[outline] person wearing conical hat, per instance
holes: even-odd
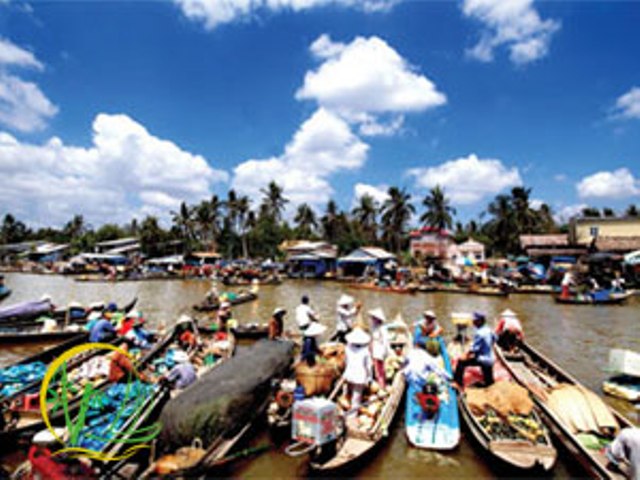
[[[511,309],[506,309],[501,314],[495,330],[495,333],[498,339],[497,341],[498,345],[507,351],[514,351],[524,339],[524,335],[523,328],[516,314]]]
[[[368,312],[370,322],[372,341],[371,348],[374,372],[377,383],[382,387],[386,387],[386,378],[384,366],[384,362],[389,352],[389,348],[388,333],[385,327],[386,320],[386,316],[381,308],[376,308]]]
[[[347,393],[351,398],[352,412],[356,412],[361,405],[363,389],[371,382],[372,374],[372,359],[370,349],[371,336],[360,326],[356,326],[345,338],[347,343],[345,354],[345,369],[343,375],[346,385]]]
[[[278,339],[282,336],[284,328],[284,318],[287,312],[284,308],[278,306],[274,311],[269,321],[268,328],[268,337],[270,340],[274,340]]]
[[[414,344],[422,343],[426,344],[426,341],[430,338],[434,338],[442,335],[443,330],[437,321],[437,318],[435,314],[432,310],[425,310],[423,313],[422,318],[416,322],[416,326],[414,332]]]
[[[319,349],[317,339],[326,331],[326,327],[318,322],[313,322],[303,331],[303,342],[301,356],[301,360],[307,363],[311,367],[315,366],[316,362],[316,355],[321,353]]]
[[[346,343],[345,337],[355,326],[356,317],[361,307],[359,303],[356,304],[352,296],[343,294],[337,302],[337,312],[336,333],[332,339],[342,343]]]

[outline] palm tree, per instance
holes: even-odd
[[[192,246],[191,244],[194,237],[193,232],[194,228],[193,209],[187,206],[186,202],[182,202],[178,211],[172,211],[172,221],[174,226],[179,233],[181,239],[184,243],[185,250],[189,251]]]
[[[334,243],[337,237],[338,231],[338,208],[336,203],[332,198],[328,203],[326,209],[325,215],[321,219],[321,223],[324,236],[325,240],[330,243]]]
[[[243,255],[244,259],[248,257],[247,235],[248,227],[248,219],[250,210],[250,200],[247,196],[243,196],[238,198],[236,204],[238,228],[237,230],[240,235]]]
[[[625,215],[629,217],[635,217],[639,216],[639,213],[637,208],[636,205],[633,204],[629,205],[629,206],[625,212]]]
[[[456,214],[456,210],[449,203],[449,202],[440,186],[437,186],[431,190],[423,200],[423,204],[427,209],[424,214],[420,217],[420,221],[430,227],[440,229],[438,230],[451,229],[453,221],[452,216]]]
[[[64,226],[63,231],[68,237],[71,241],[80,237],[86,232],[88,228],[85,224],[84,219],[82,215],[76,215]]]
[[[266,189],[259,190],[264,194],[263,204],[266,205],[267,210],[277,224],[282,220],[282,213],[289,200],[283,196],[283,190],[275,181],[271,181]]]
[[[157,218],[152,216],[147,216],[142,222],[139,228],[139,234],[141,250],[142,252],[150,257],[156,256],[162,253],[159,247],[165,238],[165,233],[159,225]]]
[[[381,209],[383,236],[392,251],[398,253],[402,247],[402,238],[408,223],[411,217],[415,212],[415,207],[410,203],[411,195],[404,190],[397,187],[390,187],[387,193],[389,198],[384,202]]]
[[[536,217],[537,231],[540,233],[550,233],[556,231],[557,229],[555,221],[553,217],[553,213],[551,209],[548,204],[544,203],[535,211]]]
[[[494,248],[499,252],[504,254],[510,252],[515,243],[514,239],[515,235],[514,220],[514,214],[511,202],[511,197],[503,194],[497,196],[488,206],[487,211],[493,218],[487,223],[487,228],[493,240]]]
[[[514,187],[511,192],[514,225],[518,234],[523,233],[532,233],[535,227],[537,218],[534,210],[531,209],[529,199],[531,190],[523,187]]]
[[[308,204],[304,203],[299,205],[294,221],[296,223],[297,233],[300,237],[305,238],[312,236],[315,228],[317,228],[317,220],[314,212]]]
[[[369,244],[374,245],[377,241],[377,235],[378,229],[377,216],[379,208],[378,204],[372,196],[367,194],[361,196],[358,206],[355,207],[352,212],[353,218],[363,233],[365,241]]]

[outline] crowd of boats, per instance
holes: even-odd
[[[577,461],[588,475],[599,478],[623,478],[632,474],[629,457],[619,453],[620,433],[639,435],[631,422],[525,340],[525,334],[515,312],[504,310],[493,328],[483,313],[450,312],[455,334],[447,337],[432,311],[426,311],[414,324],[399,316],[389,320],[379,307],[366,310],[347,293],[337,299],[337,322],[333,330],[322,324],[305,296],[295,311],[295,330],[284,330],[285,309],[277,308],[267,325],[247,325],[233,318],[232,305],[258,299],[256,289],[235,293],[213,290],[194,309],[201,318],[182,316],[171,327],[150,331],[135,299],[123,306],[101,302],[56,308],[48,297],[0,309],[0,334],[37,338],[28,332],[38,323],[46,323],[51,331],[70,335],[62,343],[0,369],[0,436],[3,453],[21,449],[28,459],[13,471],[14,478],[158,477],[187,478],[210,475],[240,457],[259,453],[259,449],[238,450],[256,423],[266,418],[278,443],[284,441],[283,455],[306,458],[309,468],[326,474],[351,468],[368,459],[386,439],[393,424],[404,410],[406,436],[411,447],[445,452],[456,449],[462,438],[462,425],[490,462],[530,474],[552,470],[561,447]],[[619,373],[605,383],[604,392],[634,401],[640,391],[640,358],[629,351],[612,352],[612,363]]]

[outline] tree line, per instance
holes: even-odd
[[[366,245],[380,246],[396,253],[406,252],[413,218],[418,218],[421,226],[450,231],[457,242],[472,238],[485,244],[490,255],[519,254],[519,235],[524,234],[559,233],[567,231],[567,225],[558,225],[548,204],[532,207],[530,188],[514,187],[509,193],[496,196],[478,218],[464,223],[455,220],[456,210],[440,186],[433,187],[420,202],[423,210],[419,217],[411,195],[405,189],[393,186],[388,189],[386,201],[379,203],[370,195],[361,195],[356,206],[349,211],[341,209],[333,199],[329,201],[321,215],[305,203],[298,206],[290,222],[283,215],[289,201],[284,195],[283,188],[273,181],[262,190],[260,203],[254,208],[250,199],[230,190],[224,200],[217,195],[193,205],[182,203],[177,211],[171,211],[171,226],[165,229],[156,217],[150,215],[139,221],[135,218],[127,225],[105,224],[96,229],[86,223],[82,215],[76,215],[60,229],[48,227],[34,230],[8,213],[4,217],[0,231],[0,243],[11,243],[39,240],[70,244],[72,253],[92,251],[96,243],[131,236],[139,237],[144,255],[158,256],[179,250],[185,253],[201,250],[214,250],[227,258],[249,257],[266,258],[279,256],[278,246],[285,240],[304,239],[326,241],[337,245],[341,253]],[[616,216],[611,208],[599,209],[588,207],[581,212],[582,216],[599,217]],[[638,216],[637,206],[631,204],[625,212],[625,216]]]

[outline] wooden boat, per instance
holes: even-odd
[[[421,285],[417,287],[417,291],[423,293],[429,293],[438,291],[438,287],[435,285],[431,284],[425,285],[426,284],[421,284]]]
[[[251,286],[258,285],[256,286],[278,285],[282,284],[282,280],[279,278],[274,277],[270,278],[254,280],[232,279],[227,278],[223,278],[222,283],[226,286],[230,286],[234,287],[239,286]]]
[[[564,298],[559,295],[554,296],[555,302],[560,304],[581,305],[620,305],[626,302],[631,294],[627,292],[628,293],[611,293],[607,298],[595,298],[590,295],[586,295],[581,297],[575,296]]]
[[[62,341],[84,334],[77,324],[65,327],[63,326],[53,331],[42,331],[42,327],[31,327],[27,328],[13,327],[8,328],[4,327],[0,327],[0,344],[18,344]]]
[[[478,287],[472,286],[466,287],[462,287],[455,285],[440,285],[437,287],[437,291],[447,293],[468,294],[484,296],[494,296],[503,297],[508,296],[508,292],[496,287],[492,287],[482,286]]]
[[[255,300],[258,298],[257,293],[251,292],[241,292],[235,297],[227,301],[233,305],[237,305]],[[220,302],[212,303],[207,300],[205,300],[201,303],[193,306],[194,310],[201,312],[214,311],[219,309]]]
[[[458,401],[462,418],[469,431],[478,445],[495,461],[510,468],[526,471],[540,470],[549,471],[555,463],[557,454],[537,407],[532,408],[531,412],[526,415],[498,414],[493,406],[489,406],[483,415],[471,408],[468,397],[469,388],[482,380],[482,374],[479,367],[467,367],[463,381],[465,390],[458,395]],[[502,361],[496,361],[493,368],[495,382],[503,385],[516,381]],[[454,365],[461,354],[468,350],[471,339],[464,337],[464,343],[453,341],[447,347]],[[524,400],[531,402],[530,398]]]
[[[1,286],[0,289],[0,301],[1,301],[8,297],[12,292],[10,289],[4,286]]]
[[[628,375],[616,375],[603,382],[602,388],[603,392],[609,395],[626,400],[630,402],[640,402],[640,378]]]
[[[422,382],[408,380],[405,416],[405,429],[408,440],[414,447],[437,450],[449,450],[455,448],[460,440],[460,425],[458,413],[457,394],[455,390],[449,382],[443,382],[439,385],[437,394],[439,401],[438,411],[432,416],[426,415],[416,396],[422,389]],[[451,364],[447,349],[442,337],[437,337],[440,347],[440,354],[437,359],[441,369],[453,376]]]
[[[333,471],[339,470],[363,460],[366,455],[373,451],[375,447],[380,445],[388,435],[388,429],[396,416],[403,396],[406,384],[403,372],[399,368],[393,376],[387,397],[373,425],[367,430],[359,428],[356,423],[348,420],[345,423],[345,430],[344,437],[337,442],[335,455],[326,460],[318,458],[313,458],[310,464],[311,468],[324,474]],[[403,359],[412,345],[412,336],[409,327],[401,320],[396,320],[386,326],[389,333],[389,343],[399,359]]]
[[[566,419],[551,402],[550,394],[557,388],[568,385],[575,387],[586,394],[590,398],[596,397],[594,393],[587,389],[573,377],[528,344],[522,343],[517,354],[509,354],[499,348],[495,350],[507,369],[518,382],[530,391],[534,400],[540,408],[547,423],[554,434],[584,468],[588,475],[595,478],[612,479],[623,479],[624,475],[608,467],[608,460],[603,450],[603,444],[599,442],[596,448],[590,448],[576,431],[574,426],[568,423]],[[631,427],[632,423],[615,410],[599,400],[598,407],[606,410],[601,413],[603,419],[611,415],[620,428]],[[604,442],[613,440],[609,434],[606,438],[599,436]]]
[[[414,286],[407,286],[403,287],[397,286],[381,286],[368,283],[359,283],[349,283],[345,286],[348,288],[368,290],[388,293],[407,294],[415,294],[418,289]]]
[[[546,295],[555,293],[557,289],[550,285],[521,285],[509,291],[513,294],[542,294]]]

